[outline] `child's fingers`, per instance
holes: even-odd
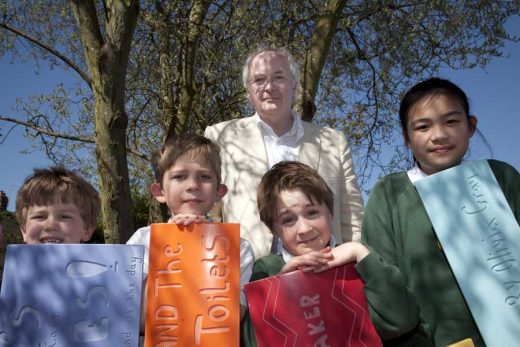
[[[313,254],[313,258],[317,263],[321,264],[325,264],[331,260],[333,259],[333,255],[330,253],[324,253],[318,252],[320,253]]]
[[[308,266],[300,268],[304,273],[306,273],[310,272],[315,271],[316,267],[314,266]]]
[[[202,215],[184,214],[178,214],[173,217],[170,221],[172,223],[185,226],[189,225],[193,223],[202,223],[207,222],[207,218],[206,217]]]
[[[326,264],[315,268],[314,271],[316,273],[320,273],[325,271],[331,268],[329,265],[330,264]]]
[[[305,265],[315,266],[321,264],[326,263],[326,259],[323,258],[323,257],[313,254],[308,254],[301,259],[304,259],[305,261]]]
[[[319,251],[322,252],[320,253],[327,254],[331,252],[331,248],[332,247],[328,246]]]

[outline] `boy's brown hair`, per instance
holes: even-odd
[[[155,177],[156,182],[162,186],[162,180],[165,173],[173,166],[180,156],[187,154],[189,159],[202,159],[207,161],[213,169],[217,179],[217,184],[221,182],[221,169],[220,148],[209,139],[203,136],[195,134],[178,134],[168,138],[163,146],[152,153],[151,162]]]
[[[97,191],[90,183],[83,178],[72,171],[66,169],[62,166],[53,166],[49,168],[34,169],[33,174],[27,177],[17,194],[16,203],[16,217],[21,229],[25,228],[28,209],[31,206],[45,206],[59,202],[64,203],[72,203],[78,207],[85,226],[90,227],[96,227],[100,209],[100,199]]]
[[[332,216],[333,213],[333,193],[321,176],[312,168],[305,164],[294,161],[282,161],[275,165],[268,171],[263,176],[257,190],[257,204],[261,220],[273,233],[273,224],[278,215],[278,205],[280,198],[281,192],[287,190],[299,190],[305,194],[310,201],[320,204],[325,203]]]

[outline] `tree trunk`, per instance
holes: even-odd
[[[346,4],[347,0],[328,0],[324,11],[317,23],[308,48],[306,52],[303,72],[301,82],[301,91],[297,104],[303,120],[310,121],[313,119],[316,108],[314,102],[322,70],[329,51],[330,46],[336,30],[338,21]]]
[[[203,30],[203,23],[211,1],[203,0],[194,0],[190,12],[188,23],[188,30],[185,41],[182,48],[182,55],[180,63],[180,76],[179,105],[175,121],[171,122],[167,134],[167,138],[179,132],[187,132],[191,131],[188,120],[194,118],[192,114],[193,110],[192,106],[196,92],[194,87],[193,73],[198,42]]]
[[[101,32],[94,1],[78,0],[70,0],[79,29],[89,71],[92,76],[94,97],[96,105],[94,119],[96,150],[96,157],[100,182],[100,191],[105,239],[106,243],[125,243],[134,231],[132,208],[126,152],[126,133],[128,122],[128,118],[125,112],[124,94],[126,73],[133,33],[136,25],[139,8],[137,0],[115,0],[109,3],[106,14],[107,20],[104,38]]]

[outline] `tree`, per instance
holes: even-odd
[[[78,33],[84,48],[85,59],[89,74],[84,71],[80,67],[60,53],[54,48],[37,40],[5,23],[1,24],[3,28],[24,37],[58,58],[75,70],[91,88],[95,104],[93,115],[95,137],[95,149],[101,195],[103,222],[105,229],[105,240],[109,243],[116,243],[127,240],[134,228],[131,212],[132,208],[126,154],[126,131],[128,119],[125,110],[125,82],[127,66],[132,39],[138,15],[138,1],[112,1],[104,4],[104,24],[100,25],[94,1],[73,0],[70,4],[74,12],[78,28]]]
[[[109,42],[110,28],[115,29],[116,19],[134,20],[136,2],[122,1],[72,2],[70,7],[50,1],[9,1],[1,6],[0,30],[7,34],[0,38],[0,54],[26,52],[17,55],[71,68],[84,82],[99,76],[106,82],[96,84],[83,82],[71,90],[58,85],[52,93],[23,101],[17,106],[21,114],[14,117],[0,115],[0,119],[27,126],[28,136],[38,140],[54,160],[70,162],[88,172],[90,167],[97,166],[101,191],[114,200],[106,200],[104,214],[110,210],[117,211],[115,217],[105,218],[107,229],[117,235],[124,228],[115,226],[117,218],[131,220],[123,210],[130,202],[124,167],[128,166],[131,188],[144,192],[152,179],[147,155],[162,142],[166,136],[182,132],[201,132],[209,124],[251,113],[241,82],[241,70],[247,54],[261,42],[289,47],[302,67],[297,107],[306,119],[326,124],[344,131],[350,142],[356,159],[358,177],[362,183],[372,175],[375,167],[386,172],[402,165],[405,156],[401,148],[396,147],[395,157],[388,160],[381,157],[382,149],[391,145],[393,134],[399,126],[393,116],[402,91],[418,80],[435,73],[442,66],[465,68],[486,65],[491,58],[501,56],[500,50],[505,40],[517,40],[505,33],[504,24],[509,17],[520,14],[518,2],[479,1],[471,4],[447,1],[418,2],[408,1],[348,1],[341,0],[279,1],[206,1],[202,0],[142,1],[126,69],[124,48],[120,51],[122,67],[109,54],[106,63],[117,68],[117,76],[111,84],[107,75],[97,71],[95,49],[105,58],[102,42]],[[89,46],[81,32],[90,32],[71,15],[70,8],[90,7],[90,19],[102,18],[98,24],[97,44]],[[98,119],[99,104],[114,96],[113,103],[106,104],[114,118]],[[105,130],[114,146],[102,146],[98,125]],[[120,176],[117,195],[108,192],[116,178]],[[88,151],[96,151],[96,162],[89,161]],[[111,87],[126,89],[124,104],[120,90],[116,92]],[[109,47],[128,47],[126,40]],[[126,39],[128,35],[113,35],[113,40]],[[114,240],[124,241],[126,237],[114,235]],[[96,90],[113,93],[96,95]],[[125,27],[128,33],[131,26],[129,21]],[[94,3],[99,6],[94,17]],[[111,11],[121,11],[118,18]],[[106,176],[112,183],[103,183]],[[126,70],[126,85],[122,74]]]
[[[133,33],[136,25],[138,13],[138,2],[131,0],[107,2],[105,8],[106,22],[103,38],[94,1],[72,0],[71,4],[77,21],[87,63],[92,80],[92,89],[95,101],[94,123],[95,127],[96,155],[101,190],[102,212],[104,225],[107,231],[104,238],[108,243],[126,241],[134,230],[131,212],[132,208],[126,154],[126,132],[128,120],[125,110],[125,89],[126,73]]]

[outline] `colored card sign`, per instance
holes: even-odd
[[[373,347],[382,346],[381,341],[370,319],[366,299],[363,292],[364,284],[352,264],[347,264],[318,274],[295,271],[285,274],[266,278],[246,284],[245,289],[250,315],[254,326],[258,347],[269,346],[285,347],[326,346]]]
[[[416,182],[416,186],[450,265],[486,345],[491,346],[517,346],[520,339],[520,266],[520,228],[486,160],[480,160],[463,164],[428,177]]]
[[[239,224],[204,223],[206,224],[193,224],[188,227],[177,226],[173,224],[152,224],[151,229],[145,337],[145,346],[238,346],[239,340],[239,266],[240,262],[239,237]]]
[[[18,347],[35,346],[47,347],[52,346],[94,346],[98,347],[127,346],[138,346],[142,279],[143,246],[78,244],[47,245],[8,245],[0,299],[0,346]]]

